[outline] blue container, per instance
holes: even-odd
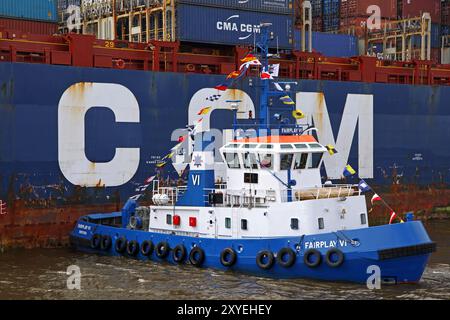
[[[317,32],[313,32],[313,50],[321,53],[326,56],[335,57],[350,57],[359,55],[358,45],[358,41],[357,37],[349,35],[337,34],[333,34]],[[295,34],[295,47],[298,51],[301,49],[301,31],[296,29]],[[306,41],[308,41],[308,37],[306,37]]]
[[[208,6],[224,9],[250,10],[252,11],[272,13],[283,14],[293,14],[294,7],[293,0],[250,0],[246,1],[238,0],[178,0],[179,4],[183,3],[186,4]]]
[[[431,31],[431,47],[434,48],[440,48],[442,44],[442,30],[441,25],[437,24],[432,24]],[[419,35],[414,35],[412,39],[412,43],[413,47],[420,48],[421,46],[421,36]]]
[[[58,12],[65,11],[71,5],[73,5],[81,7],[81,0],[58,0],[57,3]]]
[[[323,0],[310,0],[312,8],[312,16],[315,17],[322,17],[323,14],[322,3]]]
[[[322,8],[323,16],[322,14],[323,20],[323,31],[326,32],[336,31],[339,30],[340,26],[340,5],[341,1],[339,0],[323,0]]]
[[[57,22],[57,0],[2,0],[0,2],[0,17],[5,17],[10,18],[30,20],[36,21]]]
[[[280,15],[239,10],[221,9],[213,7],[186,5],[177,5],[177,39],[182,41],[204,43],[231,45],[250,45],[254,43],[255,35],[259,34],[260,30],[259,26],[261,22],[269,22],[273,24],[270,29],[278,40],[278,46],[282,49],[292,49],[293,45],[293,17],[289,15]],[[277,39],[272,42],[272,47],[277,47]]]

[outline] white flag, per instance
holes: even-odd
[[[274,64],[269,66],[269,73],[270,73],[272,77],[277,77],[279,76],[280,64]]]

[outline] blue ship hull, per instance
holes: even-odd
[[[76,249],[86,252],[114,256],[120,256],[147,261],[168,262],[174,264],[182,264],[189,263],[189,257],[180,262],[175,262],[173,258],[173,249],[165,259],[157,257],[155,251],[148,256],[143,255],[140,251],[134,256],[116,251],[115,246],[117,239],[123,237],[130,241],[136,241],[140,244],[149,239],[155,245],[166,241],[171,249],[182,244],[186,249],[188,254],[195,247],[201,248],[206,255],[201,267],[222,270],[231,270],[264,277],[277,278],[304,278],[331,281],[342,281],[362,283],[366,283],[373,272],[373,266],[380,268],[380,282],[389,284],[414,283],[419,281],[424,271],[431,252],[435,251],[435,246],[428,236],[421,222],[412,222],[353,230],[340,231],[331,233],[294,237],[266,239],[238,239],[228,240],[171,235],[112,227],[85,221],[81,219],[71,234],[71,243]],[[277,261],[267,270],[260,268],[256,262],[256,258],[259,252],[266,250],[272,252],[276,255],[283,248],[291,248],[295,254],[295,261],[291,267],[283,267]],[[334,247],[343,252],[344,262],[338,267],[332,267],[325,263],[326,252]],[[112,242],[111,248],[104,250],[92,248],[91,243],[93,235],[111,236]],[[226,248],[231,248],[237,252],[237,258],[235,264],[230,267],[223,266],[220,259],[221,252]],[[304,260],[305,252],[312,248],[319,251],[321,255],[321,262],[316,268],[306,265]]]
[[[120,202],[136,193],[136,187],[156,172],[155,165],[176,143],[173,133],[176,128],[184,128],[188,123],[188,107],[194,94],[205,88],[212,88],[223,81],[224,76],[171,73],[166,73],[41,65],[18,63],[0,63],[0,198],[12,205],[12,200],[23,200],[29,207],[50,205],[54,207],[77,204],[96,204]],[[365,95],[373,98],[373,127],[366,130],[364,122],[359,121],[360,128],[354,130],[347,163],[351,164],[358,172],[369,171],[369,175],[361,176],[372,185],[385,186],[400,185],[414,185],[420,188],[435,185],[448,189],[450,173],[450,149],[447,141],[450,134],[450,87],[442,87],[303,80],[291,90],[306,93],[322,93],[327,105],[333,135],[336,140],[345,124],[341,124],[349,95]],[[130,179],[126,179],[121,183],[108,185],[100,174],[97,184],[74,184],[66,173],[61,170],[59,129],[61,130],[59,105],[65,92],[70,91],[72,86],[80,83],[86,85],[79,88],[76,94],[83,98],[83,90],[93,83],[114,84],[125,87],[137,100],[139,120],[129,122],[116,122],[116,115],[108,106],[98,105],[88,111],[84,118],[84,152],[94,171],[97,164],[106,163],[115,157],[116,148],[138,149],[137,167],[129,170]],[[211,128],[231,128],[232,115],[229,111],[218,110],[211,115]],[[248,94],[257,106],[255,79],[252,84],[248,80],[239,82],[239,89]],[[373,141],[373,146],[367,149],[359,137],[367,131]],[[364,168],[360,168],[359,163],[362,158],[374,159]],[[164,174],[175,176],[173,168],[166,166]],[[81,175],[90,172],[75,172]]]

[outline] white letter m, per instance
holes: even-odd
[[[358,163],[359,167],[358,174],[360,178],[373,178],[373,122],[374,118],[373,113],[373,95],[353,94],[348,94],[337,138],[335,141],[326,101],[323,93],[300,92],[297,95],[297,108],[303,111],[308,116],[304,119],[298,121],[301,124],[313,124],[318,130],[318,138],[320,143],[325,146],[329,144],[335,146],[338,153],[332,156],[326,154],[324,158],[324,163],[328,178],[333,179],[338,179],[342,178],[344,169],[348,162],[351,148],[358,122],[359,126],[358,135],[359,139],[358,144]]]

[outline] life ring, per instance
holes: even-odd
[[[173,260],[177,263],[183,263],[186,257],[186,250],[184,246],[180,244],[181,245],[177,245],[173,250],[172,255]]]
[[[256,262],[258,266],[259,267],[264,270],[268,270],[273,266],[274,262],[274,256],[272,252],[265,250],[263,250],[258,253],[256,257]]]
[[[168,256],[170,249],[170,248],[169,244],[165,241],[158,243],[155,249],[157,257],[159,257],[160,259],[164,259]]]
[[[99,234],[94,234],[91,239],[90,243],[90,247],[93,249],[98,249],[100,247],[101,243],[101,235]]]
[[[195,266],[198,267],[202,266],[203,263],[205,258],[205,254],[203,250],[199,247],[196,246],[190,251],[189,258],[190,263]]]
[[[186,67],[186,71],[189,72],[194,72],[195,70],[195,65],[193,64],[187,64]]]
[[[139,247],[139,243],[135,240],[132,240],[127,242],[127,246],[126,248],[128,255],[132,256],[136,256],[139,251],[140,245]]]
[[[226,248],[221,252],[220,257],[220,261],[222,265],[226,267],[230,267],[234,265],[235,264],[237,259],[237,255],[235,251],[231,248]]]
[[[277,256],[277,263],[281,266],[285,268],[289,268],[293,266],[296,260],[296,255],[294,251],[290,248],[283,248],[278,251]],[[284,258],[288,257],[287,258],[287,259]]]
[[[105,250],[105,251],[110,249],[112,244],[112,240],[110,236],[108,235],[103,235],[101,239],[100,249]]]
[[[141,254],[145,256],[149,256],[153,253],[154,249],[154,245],[152,241],[148,240],[146,240],[142,242],[141,247]]]
[[[314,249],[310,249],[306,251],[304,255],[304,262],[308,267],[313,268],[317,267],[320,265],[322,258],[321,254],[318,250]],[[311,260],[310,257],[313,256],[316,258],[313,260]]]
[[[115,248],[116,252],[121,253],[122,253],[126,250],[127,246],[127,241],[125,237],[119,237],[115,242]]]
[[[124,69],[125,67],[125,61],[123,59],[120,59],[116,60],[116,66],[120,69]]]
[[[335,268],[339,267],[343,264],[344,260],[344,255],[342,251],[336,248],[331,248],[333,249],[328,250],[325,257],[325,261],[327,265],[333,268]],[[332,258],[335,254],[337,256],[337,260],[332,259]]]

